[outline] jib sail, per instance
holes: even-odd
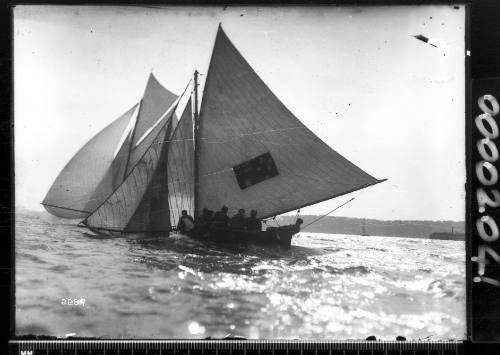
[[[172,118],[174,106],[162,121],[150,134],[154,137],[143,154],[122,183],[84,222],[90,228],[122,232],[158,232],[167,231],[171,228],[169,216],[168,193],[167,165],[169,140],[171,135]]]
[[[107,191],[103,186],[100,194],[96,197],[94,193],[105,178],[115,158],[115,152],[122,136],[131,119],[137,107],[137,104],[101,131],[79,150],[63,169],[60,173],[51,187],[42,203],[48,212],[61,218],[83,218],[89,215],[112,191],[111,183]]]
[[[126,171],[126,175],[130,172],[137,162],[142,156],[154,137],[151,133],[155,126],[177,99],[177,96],[172,93],[165,88],[157,81],[155,77],[151,73],[146,87],[139,111],[138,119],[134,130],[130,148],[129,158]]]

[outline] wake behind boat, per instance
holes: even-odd
[[[219,26],[200,103],[197,71],[180,97],[166,90],[151,74],[142,100],[92,138],[65,166],[48,192],[42,204],[50,213],[63,218],[83,218],[82,224],[94,231],[118,233],[169,233],[174,230],[183,210],[190,215],[200,218],[202,209],[217,210],[226,205],[230,216],[241,209],[258,211],[258,218],[265,219],[365,188],[383,181],[372,177],[332,149],[305,126],[282,104],[245,60]],[[225,226],[202,232],[195,228],[186,234],[196,239],[223,242],[270,244],[290,246],[292,238],[300,229],[297,224],[260,231],[233,230]],[[187,102],[178,120],[176,114],[181,102]]]

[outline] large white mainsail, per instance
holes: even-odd
[[[329,147],[308,129],[287,109],[258,76],[233,45],[219,26],[206,80],[201,107],[197,142],[198,157],[198,177],[196,211],[206,208],[217,210],[223,205],[228,206],[230,215],[240,208],[258,210],[260,218],[272,216],[348,193],[380,182],[353,164]]]

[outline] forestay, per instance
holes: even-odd
[[[375,184],[379,181],[362,170],[333,150],[307,128],[281,103],[245,60],[219,27],[206,81],[201,108],[198,145],[199,149],[197,200],[197,211],[205,207],[216,211],[223,205],[228,205],[231,214],[240,208],[257,210],[261,218],[275,215],[338,196]],[[252,180],[252,176],[260,177]]]
[[[60,173],[51,187],[42,203],[48,212],[56,216],[64,218],[85,218],[112,192],[112,184],[100,184],[107,175],[115,158],[115,152],[134,112],[137,108],[137,104],[101,131],[80,149],[67,164]],[[103,187],[98,195],[93,194],[99,186]],[[123,161],[119,159],[120,163],[114,163],[116,170]]]

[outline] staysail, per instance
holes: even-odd
[[[142,156],[154,137],[150,132],[176,100],[177,96],[166,89],[157,81],[153,74],[150,74],[141,104],[138,117],[133,134],[131,143],[129,157],[126,172],[128,175],[137,162]]]
[[[228,206],[230,215],[241,208],[248,210],[257,209],[260,218],[272,216],[348,193],[381,182],[359,168],[332,149],[306,127],[282,104],[245,60],[219,27],[209,67],[202,100],[197,143],[199,157],[196,211],[206,208],[217,210],[223,205]]]
[[[168,178],[168,199],[170,207],[170,221],[172,225],[175,225],[179,219],[182,210],[186,210],[190,216],[194,216],[194,151],[193,132],[192,103],[190,99],[185,108],[177,126],[172,136],[169,146],[167,174]]]
[[[83,218],[88,216],[98,204],[99,205],[113,190],[103,191],[101,199],[95,198],[94,193],[111,166],[115,158],[114,154],[122,136],[137,107],[137,104],[101,131],[82,147],[67,164],[60,173],[51,187],[42,203],[49,213],[62,218]]]
[[[176,107],[172,107],[159,125],[150,133],[153,139],[143,154],[122,183],[84,222],[89,228],[121,232],[133,232],[137,233],[169,231],[171,227],[169,216],[168,194],[167,165],[169,139],[171,135],[172,115]]]

